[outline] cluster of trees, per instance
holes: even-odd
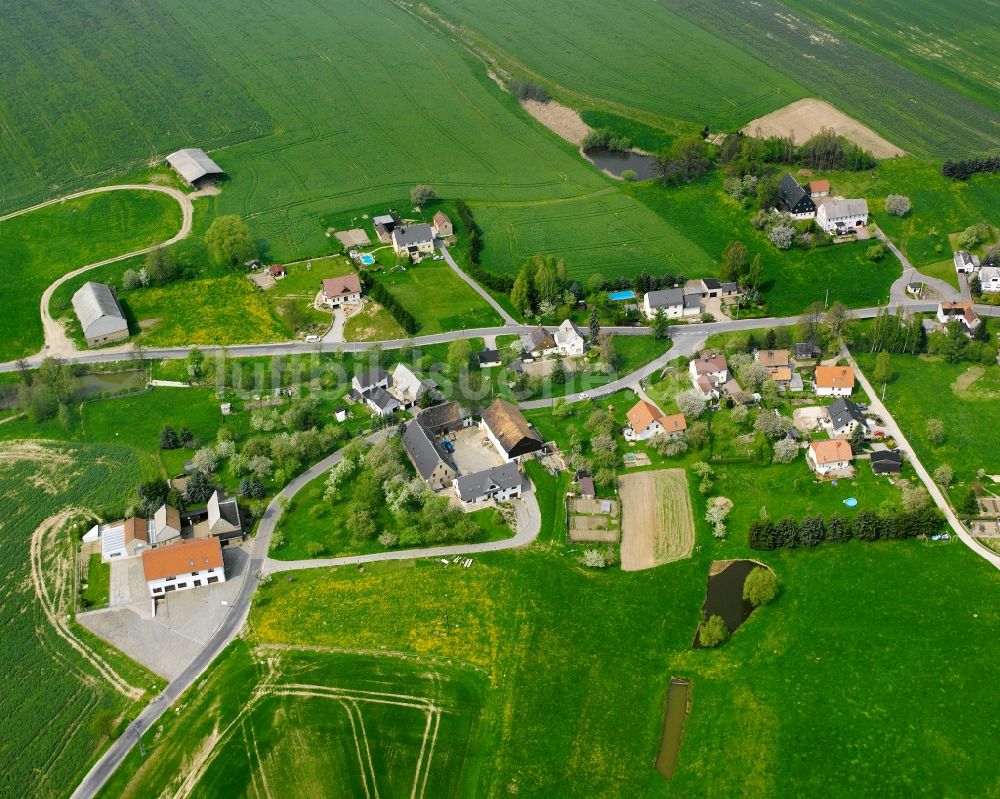
[[[507,82],[508,90],[519,100],[534,100],[542,103],[546,103],[551,99],[549,93],[540,83],[533,79],[526,78],[521,76],[512,76]]]
[[[249,261],[256,259],[258,255],[257,245],[247,226],[238,215],[223,215],[214,220],[205,234],[204,241],[214,261],[218,264],[233,268],[239,268]]]
[[[628,137],[616,135],[610,128],[591,129],[584,138],[581,145],[584,150],[599,148],[620,152],[631,150],[632,142]]]
[[[196,444],[196,440],[193,434],[186,426],[182,426],[181,430],[179,433],[169,424],[163,427],[161,431],[159,446],[161,450],[169,450],[181,448],[193,448]]]
[[[664,185],[678,185],[683,182],[688,182],[712,169],[714,153],[709,144],[698,135],[682,136],[675,140],[667,152],[657,157],[655,173]]]
[[[544,316],[560,305],[576,301],[576,295],[570,291],[565,261],[549,256],[537,255],[527,260],[521,267],[515,279],[510,294],[512,304],[527,316],[537,315]]]
[[[365,293],[387,310],[406,332],[411,335],[417,334],[419,325],[411,313],[379,282],[370,278],[365,273],[363,277],[365,284]]]
[[[619,459],[619,453],[617,439],[617,426],[613,418],[606,410],[599,408],[591,411],[581,426],[575,423],[568,424],[569,453],[568,464],[572,470],[587,470],[592,474],[595,484],[603,488],[610,488],[615,484]],[[553,409],[554,416],[559,419],[568,419],[576,414],[577,408],[559,399]]]
[[[17,391],[18,395],[18,404],[24,411],[31,422],[39,422],[57,417],[64,428],[68,428],[71,420],[70,405],[74,391],[74,372],[71,366],[53,358],[46,358],[34,372],[28,370],[25,363],[20,371],[20,380]]]
[[[974,248],[986,241],[992,236],[992,231],[990,226],[984,223],[977,223],[966,227],[957,237],[957,242],[960,248],[967,250]]]
[[[849,329],[852,349],[863,349],[873,353],[915,354],[926,353],[943,356],[950,364],[967,360],[988,363],[995,359],[996,351],[988,318],[981,316],[979,325],[974,329],[971,340],[962,323],[955,319],[948,322],[943,332],[934,331],[928,335],[920,316],[898,309],[892,313],[883,309],[868,326],[855,325]]]
[[[390,437],[371,445],[357,438],[346,447],[343,458],[331,471],[327,479],[324,499],[336,505],[338,513],[355,542],[377,540],[385,547],[400,546],[406,548],[440,543],[472,541],[481,535],[481,530],[474,520],[460,510],[451,506],[447,498],[436,495],[422,479],[412,475],[406,464],[399,437]]]
[[[936,508],[926,505],[920,508],[881,515],[872,511],[861,511],[851,519],[835,514],[831,515],[825,519],[821,516],[811,516],[798,520],[786,516],[776,523],[768,518],[753,521],[748,531],[748,544],[756,550],[815,546],[825,541],[842,542],[854,539],[863,541],[894,540],[933,535],[940,530],[944,520],[942,515]]]
[[[420,207],[429,202],[437,199],[437,195],[433,188],[426,184],[418,184],[411,189],[410,194],[410,199],[413,206]]]
[[[763,175],[766,164],[792,164],[820,170],[841,170],[856,171],[873,168],[878,163],[872,154],[829,129],[824,129],[800,145],[796,145],[793,137],[774,136],[763,138],[750,137],[739,132],[727,135],[720,147],[719,158],[721,163],[729,165],[734,173]]]
[[[514,281],[513,276],[506,274],[497,276],[480,265],[480,257],[483,247],[482,232],[475,220],[471,210],[464,200],[458,199],[456,203],[456,210],[460,221],[465,230],[466,235],[468,258],[470,265],[468,271],[478,282],[492,290],[508,294],[512,289]]]
[[[722,255],[721,273],[724,280],[731,281],[753,290],[759,290],[763,280],[763,270],[760,254],[756,254],[751,261],[748,249],[742,241],[734,240],[728,243],[724,249]]]
[[[964,180],[976,173],[990,173],[1000,171],[1000,155],[988,157],[978,157],[957,161],[949,160],[945,162],[942,168],[942,175],[953,179]]]

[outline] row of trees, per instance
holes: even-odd
[[[458,199],[456,203],[457,214],[466,234],[468,260],[470,265],[468,271],[478,282],[492,290],[509,294],[513,287],[514,280],[513,276],[507,274],[499,275],[493,273],[481,266],[480,257],[483,247],[482,232],[475,220],[471,210],[464,200]]]
[[[525,262],[521,267],[514,281],[510,294],[512,304],[527,315],[532,314],[544,315],[564,303],[576,301],[576,295],[570,292],[565,261],[549,256],[536,255]]]
[[[953,179],[964,180],[976,173],[990,173],[1000,171],[1000,155],[987,157],[978,157],[956,161],[950,159],[943,164],[942,175]]]
[[[365,293],[387,310],[406,332],[411,335],[417,334],[419,325],[411,313],[379,282],[365,276]]]
[[[719,149],[719,159],[721,163],[729,165],[737,175],[749,174],[762,175],[766,164],[793,164],[819,170],[839,170],[858,171],[876,167],[877,161],[871,153],[829,129],[824,129],[800,145],[796,145],[793,136],[750,137],[740,132],[728,134]]]
[[[861,511],[850,520],[836,513],[824,519],[819,515],[806,517],[801,520],[785,517],[776,523],[769,518],[753,521],[748,531],[748,543],[753,549],[762,550],[815,546],[823,542],[842,542],[854,539],[863,541],[894,540],[933,535],[940,531],[944,518],[935,507],[927,506],[918,509],[883,515],[870,511]]]

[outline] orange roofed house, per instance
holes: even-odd
[[[951,320],[958,320],[967,334],[971,335],[979,325],[980,320],[971,301],[958,301],[956,302],[943,302],[939,304],[936,316],[938,322],[943,325],[947,325]]]
[[[625,438],[630,441],[639,440],[646,440],[658,436],[676,437],[682,435],[686,429],[686,422],[683,414],[665,415],[653,404],[644,400],[641,400],[627,412],[628,425],[623,432]]]
[[[224,568],[222,550],[219,540],[214,538],[193,539],[172,545],[144,551],[142,555],[143,572],[151,596],[155,599],[174,591],[199,587],[211,584],[225,582],[226,578]]]
[[[819,475],[827,475],[833,473],[842,473],[849,469],[854,456],[849,442],[843,439],[834,439],[832,440],[821,440],[811,442],[807,453],[807,461],[811,468]]]
[[[818,366],[815,371],[814,380],[814,387],[816,396],[831,396],[846,397],[852,394],[855,383],[855,376],[853,367],[847,366]]]

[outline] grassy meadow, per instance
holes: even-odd
[[[7,280],[18,289],[4,292],[0,297],[0,329],[4,334],[0,340],[0,361],[11,360],[37,352],[44,342],[38,306],[44,289],[62,275],[84,265],[150,246],[168,239],[181,228],[181,211],[175,199],[161,193],[116,191],[93,195],[57,204],[0,222],[0,249],[4,254]]]
[[[981,467],[988,475],[1000,474],[1000,447],[994,449],[992,418],[1000,424],[1000,366],[963,363],[949,364],[939,356],[890,355],[894,375],[887,385],[885,403],[929,472],[945,463],[954,469],[955,481],[950,493],[953,503],[961,500],[968,485],[975,481],[977,472]],[[937,445],[927,435],[927,419],[940,419],[944,424],[947,438]],[[874,367],[875,355],[855,353],[858,364],[870,378]]]
[[[40,540],[40,573],[45,581],[50,603],[44,603],[31,579],[31,535],[47,520],[75,507],[114,515],[124,510],[121,486],[134,482],[143,468],[133,449],[116,444],[85,444],[42,441],[7,441],[0,443],[0,502],[4,535],[0,537],[0,647],[8,658],[0,701],[0,736],[4,743],[4,767],[0,772],[0,796],[64,797],[70,793],[97,755],[109,744],[109,733],[118,735],[122,719],[130,719],[162,686],[158,679],[90,635],[70,619],[64,630],[84,645],[126,683],[138,689],[141,696],[128,697],[104,678],[52,625],[52,618],[73,616],[73,568],[66,564],[73,550],[67,533],[58,528]],[[94,582],[91,595],[107,590]]]
[[[406,268],[406,272],[398,271],[375,273],[374,279],[382,283],[401,305],[413,315],[419,326],[419,335],[426,335],[457,330],[496,326],[502,324],[501,318],[487,303],[444,262],[425,259],[420,264]]]

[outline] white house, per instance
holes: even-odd
[[[339,308],[347,304],[360,303],[361,295],[361,288],[360,277],[356,274],[352,273],[340,277],[330,278],[322,280],[320,303],[331,308]]]
[[[121,521],[105,524],[94,525],[83,537],[84,542],[100,542],[103,562],[131,557],[141,554],[142,550],[149,545],[149,521],[143,518],[132,517]]]
[[[1000,269],[992,266],[985,266],[980,269],[979,274],[980,285],[983,292],[1000,292]]]
[[[816,212],[816,222],[826,233],[840,235],[855,231],[859,227],[867,226],[868,220],[868,207],[865,199],[833,199],[821,204]]]
[[[693,387],[706,399],[718,398],[721,390],[725,387],[730,378],[726,358],[720,354],[707,354],[703,354],[689,363],[689,374]]]
[[[396,227],[391,234],[391,240],[397,256],[410,258],[417,261],[422,256],[432,254],[434,249],[434,232],[430,224],[422,223],[405,227]]]
[[[458,477],[455,483],[457,493],[462,502],[468,504],[486,501],[492,499],[500,503],[521,495],[522,479],[516,463],[508,462],[474,473]]]
[[[529,358],[539,358],[558,353],[559,348],[554,337],[546,331],[540,325],[528,332],[519,335],[519,341],[524,355]]]
[[[365,392],[361,395],[363,400],[376,416],[385,417],[390,415],[402,407],[401,403],[384,388],[380,387],[376,387]]]
[[[390,394],[399,402],[402,408],[408,408],[416,404],[422,395],[436,386],[432,380],[422,380],[405,365],[401,363],[396,365],[392,372],[388,390]]]
[[[954,319],[959,321],[967,333],[971,334],[981,322],[975,310],[973,303],[969,301],[958,301],[956,302],[941,302],[938,307],[936,318],[938,322],[944,325]]]
[[[567,319],[559,326],[554,335],[554,340],[559,353],[564,356],[579,356],[584,354],[585,348],[585,343],[583,338],[577,331],[571,321]]]
[[[163,504],[154,514],[149,534],[149,544],[154,545],[160,545],[179,538],[181,534],[181,524],[180,513],[178,509],[168,504]]]
[[[829,396],[846,397],[852,394],[855,383],[855,376],[853,367],[847,366],[818,366],[815,371],[814,378],[814,391],[817,396]]]
[[[696,317],[703,312],[700,296],[696,293],[686,293],[682,288],[670,288],[672,289],[659,290],[645,293],[643,300],[643,312],[648,319],[653,319],[657,311],[661,311],[667,319],[678,319]]]
[[[811,441],[806,457],[808,465],[818,474],[823,475],[834,473],[842,473],[849,469],[853,456],[850,444],[847,440],[841,439]]]
[[[859,407],[848,399],[841,397],[831,404],[827,410],[829,420],[831,437],[838,438],[850,438],[858,427],[867,429],[867,423],[863,414]]]
[[[543,448],[543,441],[539,433],[531,426],[518,408],[504,399],[498,398],[483,411],[480,427],[492,444],[506,461],[512,461]]]
[[[953,253],[953,262],[958,273],[969,274],[973,273],[981,265],[978,257],[966,251],[962,250]]]
[[[359,373],[352,378],[352,386],[360,395],[375,388],[388,388],[389,382],[389,376],[382,367],[378,366]]]
[[[622,433],[627,440],[646,440],[658,436],[677,437],[682,435],[686,429],[686,421],[682,413],[666,416],[653,404],[644,400],[640,400],[626,414],[628,425]]]
[[[147,550],[142,553],[143,572],[151,597],[160,598],[173,591],[189,589],[226,581],[221,544],[216,538],[204,538],[184,541],[170,546]]]

